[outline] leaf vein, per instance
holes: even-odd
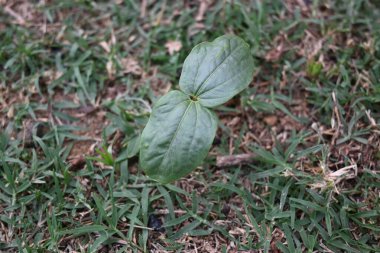
[[[230,56],[239,49],[243,46],[245,45],[243,44],[244,45],[240,45],[232,50],[228,56],[224,58],[222,62],[215,68],[201,84],[199,88],[198,88],[196,92],[196,96],[200,95],[199,94],[199,93],[204,85],[215,73],[218,69],[226,63],[227,59],[230,59]]]
[[[219,86],[221,86],[230,81],[238,75],[242,73],[236,73],[236,74],[232,76],[232,77],[225,81],[219,84]],[[203,92],[200,96],[202,98],[204,98],[204,95],[209,92],[213,90],[216,87],[213,87]],[[247,63],[246,67],[245,67],[241,70],[246,70],[247,68],[252,67],[248,64]]]
[[[167,158],[167,157],[170,152],[173,142],[177,135],[180,129],[181,129],[182,123],[191,106],[193,102],[194,101],[190,101],[190,102],[181,118],[181,119],[175,132],[173,136],[170,141],[169,146],[166,152],[165,151],[165,155],[158,167],[161,167],[164,162]],[[173,167],[170,167],[171,171],[170,175],[172,173]]]

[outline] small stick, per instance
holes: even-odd
[[[255,154],[238,154],[236,155],[218,156],[217,157],[217,161],[216,163],[217,167],[225,167],[239,165],[243,164],[247,164],[251,162],[256,156]]]

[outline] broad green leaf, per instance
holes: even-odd
[[[247,87],[252,80],[254,67],[253,58],[250,52],[249,45],[240,38],[232,35],[225,35],[216,39],[212,42],[204,42],[194,47],[186,59],[184,63],[179,83],[181,90],[187,94],[196,97],[204,107],[214,107],[224,103]]]
[[[194,101],[186,94],[180,91],[171,91],[160,99],[154,107],[149,120],[141,136],[140,151],[140,164],[146,174],[153,179],[161,183],[167,183],[183,177],[192,171],[195,167],[199,165],[206,156],[210,148],[216,132],[217,122],[216,116],[209,109],[202,107],[198,101]]]

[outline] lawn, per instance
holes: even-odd
[[[378,0],[244,0],[174,1],[169,0],[53,1],[0,0],[0,252],[295,252],[380,252],[380,4]],[[205,41],[211,41],[224,34],[238,35],[248,43],[255,63],[253,80],[248,88],[215,110],[219,120],[217,134],[207,158],[195,171],[175,182],[163,185],[147,177],[139,166],[139,140],[155,102],[172,89],[179,89],[179,80],[184,60],[194,46]]]

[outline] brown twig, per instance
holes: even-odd
[[[238,154],[236,155],[218,156],[217,157],[217,161],[216,163],[217,167],[225,167],[238,165],[250,163],[256,156],[255,154]]]

